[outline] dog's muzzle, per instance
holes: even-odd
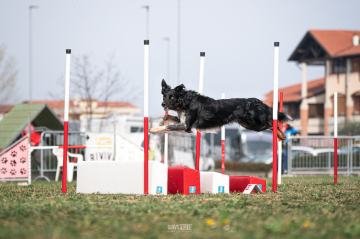
[[[168,107],[165,106],[165,103],[162,103],[161,106],[165,109],[163,110],[168,111],[169,110]]]

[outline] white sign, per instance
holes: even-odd
[[[88,161],[114,161],[114,134],[108,133],[92,133],[88,132],[87,134],[86,132],[86,145],[99,145],[103,146],[105,145],[109,145],[109,148],[86,148],[85,156],[85,160]]]
[[[258,185],[256,184],[248,184],[244,191],[243,190],[243,194],[250,194],[253,190],[256,193],[262,193],[262,192]]]

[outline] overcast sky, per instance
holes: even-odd
[[[177,12],[178,0],[168,0],[144,1],[143,0],[113,1],[45,1],[36,0],[30,1],[20,0],[14,1],[0,0],[0,44],[7,46],[7,54],[15,57],[19,71],[19,98],[17,103],[29,99],[29,5],[36,5],[40,8],[33,10],[33,98],[37,100],[49,99],[48,91],[63,95],[62,89],[56,83],[65,71],[65,48],[71,48],[73,55],[91,54],[91,62],[101,68],[109,54],[115,53],[115,62],[124,77],[131,81],[134,86],[142,88],[143,78],[143,41],[146,37],[146,12],[141,6],[150,5],[150,116],[162,115],[160,87],[161,79],[166,77],[167,67],[167,46],[164,37],[171,37],[171,71],[169,83],[173,86],[177,79]],[[221,98],[221,92],[225,92],[227,98],[241,98],[256,97],[263,100],[265,94],[273,89],[274,40],[280,43],[279,88],[301,82],[301,71],[294,62],[287,61],[290,55],[305,34],[310,29],[327,29],[360,30],[360,1],[248,1],[230,0],[214,1],[205,0],[199,1],[181,0],[181,82],[189,89],[198,90],[199,70],[199,52],[206,51],[205,63],[204,94],[216,98]],[[324,67],[308,67],[308,80],[324,77]],[[143,108],[143,97],[141,92],[137,101],[131,102],[139,107]],[[122,97],[120,92],[112,100]]]

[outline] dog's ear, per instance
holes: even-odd
[[[179,93],[179,92],[184,91],[182,90],[186,87],[182,84],[174,88],[175,91]]]
[[[167,84],[164,79],[163,79],[161,83],[161,87],[162,87],[161,93],[163,94],[165,90],[172,88],[168,85]]]

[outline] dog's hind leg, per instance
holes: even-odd
[[[278,126],[277,133],[277,137],[282,140],[285,140],[286,138],[286,137],[282,131],[281,133],[281,131]],[[273,127],[270,127],[267,129],[272,130],[273,130]]]
[[[279,128],[278,126],[277,133],[277,137],[282,140],[286,140],[286,136],[284,134]]]

